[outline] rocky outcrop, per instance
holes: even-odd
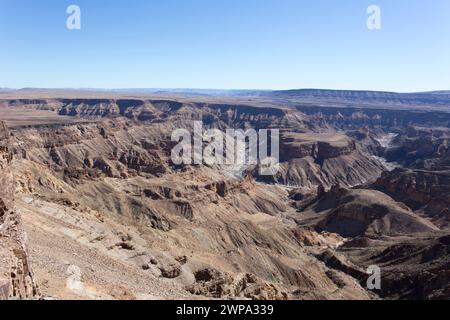
[[[224,198],[227,196],[230,188],[230,184],[226,181],[218,181],[220,182],[215,182],[204,187],[206,188],[206,189],[214,191],[220,196]]]
[[[354,139],[358,149],[364,152],[364,153],[377,156],[382,155],[383,150],[384,150],[375,131],[365,127],[364,127],[357,130],[351,130],[346,132],[346,135],[353,139]]]
[[[186,289],[193,294],[216,298],[243,298],[255,300],[288,300],[288,293],[282,291],[273,284],[268,283],[259,279],[254,274],[242,274],[234,278],[228,274],[211,268],[207,268],[196,271],[195,275],[195,283]]]
[[[381,297],[391,299],[428,300],[448,300],[450,296],[450,234],[438,234],[405,240],[395,243],[380,244],[366,248],[366,254],[359,258],[354,256],[353,260],[365,266],[376,265],[382,269],[381,278],[382,287],[379,293]]]
[[[447,110],[437,111],[412,110],[411,107],[405,106],[403,111],[398,109],[389,110],[390,105],[386,105],[386,108],[378,108],[375,106],[370,106],[363,108],[357,105],[353,107],[340,107],[332,106],[328,107],[320,106],[313,104],[296,105],[297,110],[309,116],[316,123],[328,124],[341,129],[348,130],[356,130],[366,126],[371,128],[375,128],[387,130],[397,130],[411,125],[448,127],[450,124],[450,114]],[[445,107],[439,106],[443,109]]]
[[[410,126],[401,134],[396,137],[393,142],[394,146],[388,150],[385,155],[388,161],[396,162],[404,166],[409,168],[429,170],[450,170],[450,129],[437,127],[431,128],[418,127]]]
[[[16,132],[12,144],[17,158],[23,158],[50,166],[53,170],[64,173],[69,177],[79,178],[96,176],[100,174],[116,178],[124,178],[128,176],[143,175],[159,176],[167,171],[168,161],[164,150],[150,139],[159,139],[155,132],[148,128],[138,128],[130,129],[126,123],[121,121],[113,122],[106,121],[101,123],[76,124],[72,125],[55,125],[38,128],[28,128]],[[160,136],[160,143],[169,138]]]
[[[422,233],[440,230],[430,222],[418,216],[410,209],[405,205],[396,202],[387,195],[377,191],[356,189],[357,190],[351,190],[335,186],[329,192],[325,194],[305,210],[305,213],[314,214],[318,216],[318,221],[316,225],[316,230],[337,233],[346,238],[351,238],[362,236],[377,238],[387,236],[393,236],[407,234]]]
[[[400,164],[405,168],[398,168],[391,172],[384,173],[371,187],[386,193],[395,199],[404,203],[417,212],[430,218],[434,223],[443,228],[450,227],[450,148],[450,130],[446,128],[435,127],[429,128],[410,126],[394,139],[394,147],[388,149],[385,157]]]
[[[280,170],[273,176],[259,176],[256,169],[254,173],[260,181],[271,183],[279,183],[294,187],[300,187],[314,189],[321,185],[329,189],[334,184],[339,184],[350,187],[363,184],[369,181],[375,181],[385,169],[382,163],[377,159],[357,148],[355,141],[344,135],[336,133],[332,134],[287,134],[283,136],[280,148],[281,159]]]
[[[123,153],[119,160],[119,161],[125,165],[129,168],[134,170],[138,173],[146,173],[154,175],[160,175],[164,174],[167,170],[163,164],[161,158],[156,151],[150,150],[138,150],[135,148],[130,148],[127,153]]]
[[[344,255],[336,253],[329,249],[319,253],[315,256],[321,261],[324,262],[326,266],[334,270],[337,270],[349,275],[356,279],[363,280],[367,278],[367,274],[359,267],[355,265],[344,256]]]
[[[9,298],[26,299],[36,298],[39,294],[31,269],[25,244],[23,231],[19,212],[15,208],[14,199],[15,185],[11,167],[12,155],[9,149],[9,133],[4,123],[0,121],[0,183],[1,187],[0,192],[0,300]]]
[[[298,158],[313,157],[318,162],[323,162],[325,159],[337,157],[350,154],[356,150],[355,142],[344,135],[338,133],[322,134],[311,134],[291,133],[287,132],[282,135],[281,143],[280,147],[281,161],[287,161]]]
[[[145,262],[143,263],[142,268],[145,270],[151,270],[156,268],[161,275],[161,276],[165,278],[172,279],[179,277],[182,271],[182,263],[169,256],[165,254],[158,254],[160,255],[147,257]],[[181,261],[184,263],[186,261]]]
[[[372,186],[372,187],[388,194],[396,200],[404,203],[414,210],[422,212],[431,218],[434,222],[442,227],[449,226],[450,222],[450,171],[441,171],[415,170],[399,168],[391,172],[384,173]]]
[[[163,200],[168,199],[173,200],[173,199],[181,197],[182,195],[180,191],[172,188],[159,186],[155,186],[157,187],[149,187],[143,190],[144,195],[149,198],[153,200]]]

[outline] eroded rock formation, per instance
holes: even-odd
[[[38,290],[31,269],[27,252],[20,214],[16,209],[14,201],[15,184],[11,167],[12,155],[10,151],[9,138],[9,133],[4,123],[0,121],[0,228],[0,300],[12,298],[23,299],[29,299],[38,297]]]
[[[449,192],[447,134],[443,128],[428,129],[406,126],[411,123],[429,123],[433,118],[427,113],[411,112],[361,108],[302,107],[292,108],[253,105],[148,99],[34,99],[3,102],[9,112],[15,108],[44,113],[47,118],[36,121],[10,118],[13,125],[10,135],[1,127],[1,183],[7,186],[0,194],[0,260],[0,295],[28,299],[37,294],[29,266],[32,260],[37,281],[43,293],[56,298],[119,299],[192,298],[305,299],[448,298],[448,196]],[[281,171],[273,177],[261,177],[253,166],[238,174],[222,166],[174,166],[170,159],[170,134],[174,128],[191,128],[193,120],[203,120],[206,128],[277,128],[281,130]],[[383,267],[383,291],[370,292],[365,286],[366,267],[373,264]],[[388,173],[383,161],[374,156],[383,156],[405,167]],[[386,147],[377,138],[395,131],[394,146]],[[31,255],[24,248],[22,226],[28,231]],[[21,221],[14,204],[24,213]],[[14,180],[17,186],[16,198],[13,202]],[[441,117],[438,123],[444,123],[448,117]]]

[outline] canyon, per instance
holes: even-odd
[[[0,94],[0,171],[0,299],[239,299],[276,300],[450,299],[450,152],[448,146],[450,135],[450,98],[444,94],[402,94],[365,92],[307,91],[255,92],[230,96],[200,96],[171,93],[152,94],[89,92],[6,92]],[[258,164],[238,171],[223,165],[176,165],[171,161],[172,133],[175,129],[191,129],[195,121],[202,121],[207,129],[280,129],[280,171],[271,176],[259,175]],[[382,287],[378,290],[367,289],[367,267],[380,266]]]

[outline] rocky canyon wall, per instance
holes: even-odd
[[[12,155],[9,149],[9,133],[4,123],[0,121],[0,300],[17,299],[28,299],[38,297],[38,292],[29,263],[26,248],[24,242],[24,234],[22,228],[20,217],[20,213],[15,209],[14,202],[14,197],[15,185],[11,169]]]

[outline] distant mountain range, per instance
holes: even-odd
[[[430,96],[434,95],[445,96],[450,96],[450,90],[422,92],[408,93],[402,93],[386,91],[358,90],[343,90],[321,89],[301,89],[279,90],[242,89],[202,89],[180,88],[120,88],[114,89],[92,88],[60,88],[56,89],[50,88],[34,88],[28,87],[19,89],[4,88],[0,88],[0,91],[77,91],[100,92],[127,93],[174,93],[192,95],[227,96],[259,96],[282,97],[322,97],[345,98],[393,98],[406,97],[413,98]]]
[[[232,98],[236,102],[257,104],[261,103],[288,106],[296,108],[301,107],[342,107],[408,110],[426,110],[450,112],[450,90],[410,93],[402,93],[383,91],[355,90],[304,89],[282,90],[234,90],[177,88],[173,89],[155,88],[100,89],[91,88],[65,89],[26,88],[18,89],[0,88],[0,94],[13,96],[18,92],[18,96],[35,97],[43,96],[47,97],[53,95],[67,97],[75,94],[89,96],[114,94],[116,96],[161,96],[168,97],[172,96],[196,97],[206,99],[214,98],[216,100]]]
[[[271,91],[259,90],[235,90],[213,89],[206,89],[172,88],[122,88],[114,89],[92,88],[60,88],[56,89],[50,88],[24,88],[18,89],[0,88],[0,92],[5,91],[11,92],[15,91],[20,92],[44,92],[86,92],[113,93],[151,94],[162,94],[166,93],[173,94],[179,94],[197,96],[257,96]]]
[[[265,92],[261,93],[264,95],[286,97],[303,97],[307,96],[314,97],[322,97],[345,98],[410,98],[427,97],[435,95],[448,95],[450,98],[450,91],[436,91],[430,92],[408,93],[402,93],[383,91],[355,90],[340,90],[318,89],[295,89],[293,90],[286,90]]]

